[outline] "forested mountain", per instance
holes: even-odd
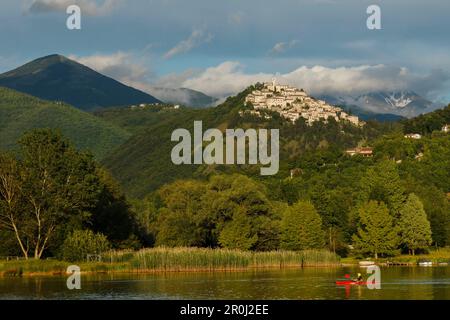
[[[30,62],[18,68],[0,75],[0,86],[6,87],[44,99],[52,101],[63,101],[76,107],[83,110],[93,110],[99,108],[105,108],[113,106],[121,106],[134,104],[159,102],[159,100],[148,94],[123,84],[111,78],[105,76],[81,64],[60,55],[50,55]]]
[[[79,149],[91,151],[95,155],[97,159],[101,159],[112,149],[124,143],[131,136],[127,131],[90,114],[77,109],[67,104],[47,101],[43,100],[6,88],[0,87],[0,149],[9,150],[17,147],[17,140],[25,133],[37,128],[53,128],[61,131],[63,135],[71,140]]]
[[[405,133],[414,133],[429,134],[435,131],[442,130],[443,127],[450,124],[450,105],[444,108],[434,111],[403,122],[404,128]]]
[[[384,133],[394,129],[398,124],[371,122],[361,128],[348,123],[331,121],[327,124],[319,122],[310,127],[301,119],[294,124],[281,118],[278,114],[274,113],[270,119],[263,119],[250,115],[241,116],[238,112],[245,108],[244,103],[245,96],[254,89],[250,87],[236,96],[228,98],[224,103],[215,108],[200,110],[156,108],[133,110],[129,108],[108,110],[96,114],[135,134],[127,143],[111,153],[104,163],[132,196],[142,196],[166,183],[180,178],[197,177],[205,178],[215,173],[226,172],[242,172],[254,176],[259,176],[259,167],[243,165],[237,166],[221,165],[215,166],[189,165],[177,166],[173,164],[170,157],[172,148],[177,144],[170,141],[173,130],[184,127],[192,132],[194,120],[203,120],[203,129],[216,128],[223,130],[227,128],[280,128],[280,142],[281,146],[280,157],[280,172],[276,178],[287,177],[295,166],[295,162],[304,155],[316,150],[331,150],[341,154],[345,149],[362,145]]]

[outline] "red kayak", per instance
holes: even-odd
[[[336,285],[342,286],[351,285],[365,285],[368,283],[365,281],[361,281],[345,280],[338,280],[340,281],[336,281]]]

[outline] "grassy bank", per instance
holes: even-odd
[[[425,254],[414,255],[400,255],[392,257],[380,258],[375,262],[382,263],[392,263],[416,265],[420,261],[424,260],[433,262],[433,264],[446,263],[450,263],[450,248],[446,248],[432,249],[429,253]],[[369,257],[364,259],[358,259],[354,257],[347,257],[341,259],[341,263],[346,264],[358,264],[358,262],[364,260],[375,261],[375,259]]]
[[[235,250],[219,249],[185,248],[153,248],[136,251],[112,251],[102,255],[102,262],[84,262],[74,263],[52,260],[36,260],[0,261],[0,274],[7,275],[40,274],[64,274],[68,265],[75,264],[81,267],[82,272],[145,272],[168,271],[224,271],[241,270],[255,268],[280,268],[310,266],[333,266],[339,264],[339,257],[334,254],[324,250],[311,250],[298,252],[286,251],[260,252],[252,252]]]
[[[417,255],[411,256],[413,255],[402,255],[391,258],[382,259],[381,262],[388,262],[401,263],[416,264],[422,260],[432,261],[434,264],[443,263],[450,263],[450,248],[441,248],[433,250],[426,254]]]

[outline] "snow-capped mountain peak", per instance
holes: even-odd
[[[351,107],[349,106],[357,107],[365,111],[377,114],[392,114],[407,117],[413,117],[425,112],[432,111],[433,103],[414,92],[404,90],[406,91],[378,92],[371,92],[357,96],[340,96],[336,97],[328,96],[324,96],[324,100],[330,103]]]
[[[404,108],[410,104],[413,100],[410,93],[409,95],[407,92],[392,92],[386,97],[385,98],[386,103],[392,106],[393,107],[400,108]]]

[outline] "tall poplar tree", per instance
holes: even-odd
[[[415,194],[410,194],[406,202],[400,210],[399,226],[402,244],[404,244],[414,256],[416,249],[423,249],[429,246],[432,242],[430,222],[429,222],[421,201]]]
[[[390,254],[395,251],[399,243],[398,229],[394,225],[393,220],[386,205],[382,202],[378,202],[372,200],[360,207],[359,212],[359,217],[360,221],[357,233],[353,237],[354,246],[360,252],[373,254],[376,260],[380,254]]]

